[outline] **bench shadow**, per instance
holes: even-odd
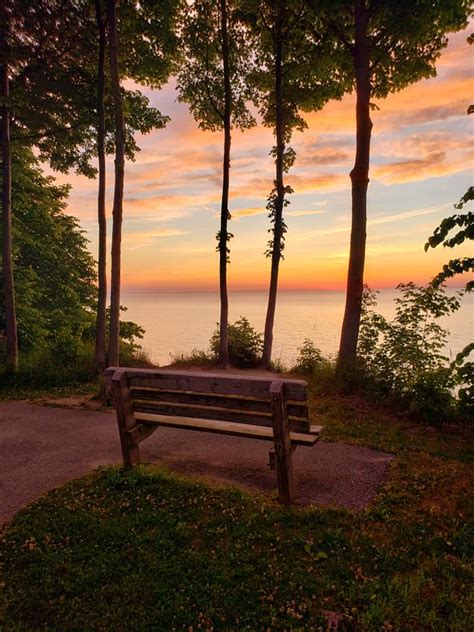
[[[277,484],[276,473],[268,466],[268,452],[272,443],[217,435],[205,435],[189,431],[160,428],[141,447],[143,462],[162,464],[179,473],[259,492],[273,499],[277,498]],[[302,506],[317,504],[343,508],[358,511],[362,510],[374,501],[380,487],[388,478],[390,465],[393,455],[359,446],[320,441],[312,448],[297,448],[293,456],[294,468],[297,485],[296,504]]]

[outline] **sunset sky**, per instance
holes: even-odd
[[[392,287],[403,281],[427,282],[453,253],[439,247],[425,254],[423,244],[442,218],[454,212],[453,205],[472,182],[473,150],[472,123],[465,111],[473,100],[474,74],[472,51],[465,41],[469,31],[453,36],[437,65],[438,78],[420,82],[378,103],[380,110],[373,112],[373,133],[366,274],[366,281],[373,287]],[[126,164],[123,240],[123,291],[186,290],[213,290],[218,288],[218,256],[215,250],[220,196],[222,135],[200,131],[185,105],[177,103],[173,80],[162,91],[145,90],[153,104],[172,119],[167,128],[137,139],[142,149],[135,163]],[[330,102],[322,112],[307,115],[308,130],[295,134],[292,144],[298,155],[287,181],[295,190],[286,213],[288,231],[280,285],[282,289],[341,289],[345,287],[350,227],[350,172],[354,159],[355,99],[351,94],[339,102]],[[230,289],[267,289],[270,261],[264,258],[269,222],[265,209],[265,199],[272,186],[274,167],[268,153],[273,143],[271,130],[260,126],[244,133],[233,132],[230,209],[233,217],[230,228],[236,237],[231,241]],[[71,175],[57,178],[73,185],[68,212],[78,217],[91,242],[91,251],[97,254],[96,181]],[[109,214],[113,187],[113,159],[108,160]],[[467,255],[468,245],[457,249],[457,256]]]

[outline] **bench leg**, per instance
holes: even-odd
[[[277,470],[276,452],[274,447],[269,450],[269,462],[268,464],[271,470]],[[291,454],[293,455],[295,451],[297,446],[295,445],[291,445]]]
[[[271,395],[273,429],[275,449],[275,457],[277,473],[279,495],[279,499],[282,504],[289,505],[292,503],[295,497],[295,484],[292,459],[292,448],[290,438],[288,418],[286,408],[286,404],[283,391],[284,386],[283,382],[277,381],[271,383],[270,391]]]
[[[127,469],[140,464],[140,457],[138,445],[134,443],[129,432],[136,424],[134,416],[132,403],[125,373],[121,373],[117,372],[118,376],[113,378],[112,385],[112,391],[114,406],[116,410],[119,433],[121,445],[123,462],[123,466]]]
[[[121,445],[122,453],[123,465],[125,469],[129,469],[140,464],[140,456],[139,449],[138,445],[133,443],[129,433],[125,430],[120,427],[120,421],[119,423],[119,430]]]

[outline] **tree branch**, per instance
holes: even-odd
[[[11,141],[33,140],[37,140],[51,136],[57,133],[74,130],[87,125],[86,123],[78,123],[78,124],[67,126],[69,127],[61,127],[53,128],[46,132],[34,134],[22,135],[12,136]]]
[[[352,55],[354,49],[354,45],[351,43],[349,41],[346,37],[343,31],[341,30],[337,24],[333,22],[328,22],[328,26],[346,47]]]

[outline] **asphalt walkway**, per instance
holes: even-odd
[[[111,413],[39,405],[16,401],[0,403],[0,522],[8,520],[20,509],[47,491],[90,472],[99,466],[121,463],[121,455],[115,415]],[[162,463],[185,474],[203,476],[216,481],[238,485],[272,494],[276,489],[276,475],[267,465],[270,442],[167,428],[160,428],[141,445],[142,461]],[[392,455],[361,447],[321,441],[311,448],[299,447],[294,454],[294,464],[298,486],[298,502],[302,504],[319,503],[361,509],[373,500],[379,486],[386,478]]]

